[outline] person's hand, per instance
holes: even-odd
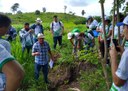
[[[29,33],[33,33],[34,32],[32,28],[31,30],[30,28]]]
[[[39,52],[35,52],[36,57],[37,56],[41,54]]]
[[[77,48],[80,49],[80,46],[78,44]]]
[[[117,55],[117,52],[114,44],[112,44],[110,48],[110,51],[109,51],[111,59],[116,59]]]

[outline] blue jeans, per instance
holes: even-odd
[[[53,37],[54,47],[53,45],[54,49],[56,49],[57,41],[59,42],[59,46],[63,45],[62,44],[62,36],[55,36],[57,37]]]
[[[35,78],[37,81],[39,77],[39,73],[41,69],[42,70],[44,77],[45,84],[46,83],[48,83],[48,64],[44,65],[42,65],[35,63]]]

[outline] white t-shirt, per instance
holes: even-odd
[[[8,41],[1,39],[0,40],[0,70],[2,70],[3,65],[8,62],[14,60],[14,58],[10,53],[10,43]],[[6,83],[4,82],[6,82],[6,78],[5,75],[6,74],[0,73],[0,91],[4,91]]]
[[[61,21],[55,22],[55,21],[50,24],[50,29],[52,29],[54,34],[54,36],[60,36],[60,35],[62,31],[63,23]]]
[[[95,20],[93,20],[91,24],[87,26],[89,26],[89,29],[93,29],[93,28],[98,26],[98,22]]]
[[[125,84],[121,87],[120,87],[119,91],[128,91],[128,47],[126,48],[125,49],[125,50],[122,55],[121,60],[119,64],[118,68],[116,72],[116,75],[121,79],[126,80]]]
[[[118,27],[116,25],[114,28],[114,38],[117,39],[118,39]],[[120,26],[120,34],[123,34],[123,26]]]
[[[37,34],[41,33],[41,29],[39,25],[38,24],[35,28],[35,35],[39,35]]]

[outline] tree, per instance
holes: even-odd
[[[110,86],[110,84],[108,74],[106,67],[106,62],[108,55],[107,42],[105,34],[106,35],[105,27],[104,18],[105,14],[104,13],[104,4],[105,0],[101,0],[99,1],[101,5],[102,18],[103,26],[104,42],[105,47],[104,45],[105,48],[105,51],[104,58],[102,58],[101,63],[102,65],[105,78],[108,90],[109,90]]]
[[[18,9],[17,14],[22,14],[22,12],[23,11],[19,10]]]
[[[38,10],[36,10],[35,13],[36,15],[40,15],[40,11]]]
[[[64,9],[64,13],[66,13],[67,6],[65,4]]]
[[[46,11],[46,8],[44,7],[43,6],[42,10],[45,14]]]
[[[12,12],[15,14],[15,13],[19,7],[19,3],[15,3],[11,8]]]
[[[86,13],[83,9],[81,13],[82,15],[83,17],[85,13]]]

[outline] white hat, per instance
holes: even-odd
[[[39,23],[42,23],[42,20],[39,18],[38,17],[35,21]]]
[[[118,21],[117,26],[121,26],[125,24],[126,25],[128,25],[128,16],[126,16],[123,21],[124,22],[119,22]]]
[[[70,39],[71,39],[73,35],[71,32],[67,34],[69,40]]]
[[[75,37],[78,37],[80,33],[76,32],[74,33]]]
[[[44,38],[45,37],[44,34],[40,33],[39,33],[37,37],[40,38]]]

